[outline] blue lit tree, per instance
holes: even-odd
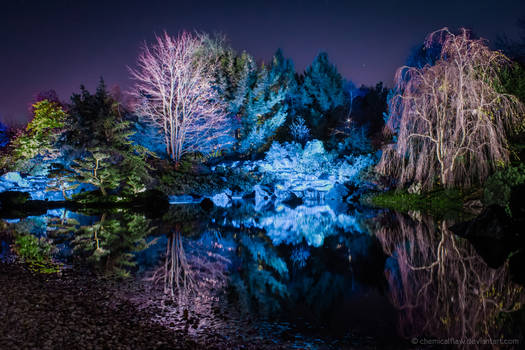
[[[268,146],[277,129],[285,123],[287,113],[286,96],[286,89],[280,85],[279,75],[273,73],[263,66],[258,75],[254,86],[252,90],[248,91],[241,116],[241,131],[240,136],[241,140],[239,150],[242,152],[252,152],[260,150],[263,146]]]
[[[2,148],[6,146],[9,142],[8,127],[4,124],[0,122],[0,148]]]
[[[316,131],[318,137],[322,137],[329,122],[329,118],[337,108],[345,107],[347,101],[344,90],[343,79],[334,65],[329,62],[327,54],[323,52],[316,57],[310,67],[306,69],[301,87],[301,103],[302,109],[306,111],[305,116],[308,116],[307,120],[309,123],[312,131]]]

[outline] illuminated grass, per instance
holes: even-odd
[[[401,212],[418,211],[432,215],[432,216],[441,218],[446,217],[456,217],[465,215],[463,204],[467,194],[455,189],[440,189],[418,194],[409,194],[406,190],[400,191],[390,191],[376,194],[372,194],[365,198],[365,203],[375,207],[386,208]]]

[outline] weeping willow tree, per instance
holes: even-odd
[[[508,163],[509,157],[506,137],[521,124],[524,107],[515,96],[501,92],[500,72],[511,63],[501,52],[490,50],[483,39],[474,39],[468,30],[462,28],[457,35],[445,28],[429,34],[425,43],[426,47],[441,46],[440,58],[433,64],[422,67],[400,67],[396,74],[395,95],[389,102],[390,116],[386,129],[396,134],[397,142],[386,147],[377,168],[380,173],[395,178],[399,188],[413,182],[420,182],[425,189],[431,188],[437,183],[446,187],[468,187],[475,183],[481,183],[493,172],[496,166]]]

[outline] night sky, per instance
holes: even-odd
[[[95,1],[16,1],[0,0],[0,120],[11,123],[27,121],[28,105],[38,91],[55,89],[64,101],[83,84],[92,90],[102,75],[109,87],[118,84],[124,91],[131,84],[126,66],[133,66],[142,42],[151,40],[155,32],[160,33],[165,29],[173,35],[182,29],[224,33],[235,50],[249,52],[259,61],[268,61],[278,47],[282,48],[285,55],[293,59],[297,70],[302,71],[320,51],[326,51],[344,77],[358,85],[364,84],[371,85],[381,80],[390,85],[396,68],[403,64],[411,49],[422,41],[427,33],[445,26],[452,28],[463,26],[471,28],[479,35],[491,40],[504,33],[512,37],[517,35],[516,20],[525,14],[525,0],[471,1],[338,1],[330,0],[302,1],[298,0],[194,1]]]

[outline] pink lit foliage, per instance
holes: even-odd
[[[522,123],[521,117],[525,109],[516,97],[500,92],[499,72],[511,62],[501,52],[490,50],[483,39],[473,39],[471,34],[464,28],[456,35],[445,28],[429,34],[425,46],[432,47],[438,44],[442,48],[440,58],[432,65],[426,65],[421,68],[407,66],[399,68],[396,74],[396,89],[399,93],[391,99],[389,107],[391,116],[387,124],[387,130],[397,134],[397,143],[385,148],[377,169],[380,173],[394,177],[399,187],[403,187],[412,182],[420,182],[424,188],[431,188],[437,183],[446,187],[470,186],[484,181],[494,170],[497,165],[508,163],[507,136]]]
[[[178,37],[172,37],[165,33],[160,36],[156,36],[156,42],[149,46],[145,44],[138,60],[137,69],[130,69],[131,75],[136,82],[132,93],[135,99],[135,108],[138,113],[155,126],[161,130],[164,138],[168,155],[178,163],[184,154],[195,152],[217,152],[224,144],[230,131],[227,122],[227,107],[213,86],[214,79],[212,66],[217,63],[213,62],[199,54],[203,46],[203,38],[183,31]]]

